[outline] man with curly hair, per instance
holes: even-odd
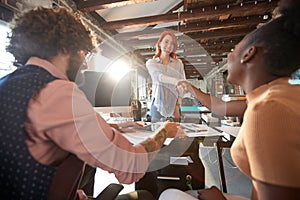
[[[66,160],[71,155],[92,166],[101,168],[115,174],[120,183],[128,184],[137,181],[144,175],[149,163],[154,156],[156,151],[160,149],[167,137],[175,137],[178,130],[178,123],[166,123],[158,130],[154,136],[137,145],[132,145],[118,130],[111,127],[93,108],[82,91],[77,86],[74,82],[85,61],[85,56],[95,47],[94,38],[91,32],[78,17],[68,10],[64,8],[55,9],[38,7],[29,11],[14,19],[9,43],[6,50],[15,56],[15,64],[19,66],[14,72],[0,79],[0,157],[1,161],[0,180],[0,199],[48,199],[50,188],[58,166]],[[75,199],[75,195],[67,199]],[[81,174],[82,168],[77,173]]]

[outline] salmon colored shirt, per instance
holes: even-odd
[[[27,119],[25,123],[26,134],[26,142],[30,152],[35,159],[44,164],[58,165],[70,152],[76,155],[80,159],[93,166],[101,168],[115,174],[120,183],[131,183],[139,180],[147,169],[149,163],[147,153],[144,147],[140,145],[133,145],[119,132],[111,128],[101,116],[93,110],[93,108],[82,91],[78,88],[76,84],[68,80],[67,76],[50,62],[34,57],[28,60],[27,64],[37,65],[45,69],[59,79],[49,83],[43,88],[30,100],[27,112]]]
[[[239,133],[231,149],[232,157],[239,169],[252,179],[267,183],[281,186],[294,187],[300,188],[300,100],[300,85],[290,85],[287,78],[280,78],[259,87],[247,94],[248,105],[244,116],[244,120]]]

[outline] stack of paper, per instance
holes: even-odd
[[[204,136],[202,137],[215,136],[220,136],[224,135],[220,130],[220,132],[206,125],[202,124],[184,123],[183,122],[180,126],[186,133],[188,137],[199,137]]]

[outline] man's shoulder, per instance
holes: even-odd
[[[46,92],[54,92],[52,93],[56,94],[60,93],[65,94],[69,91],[70,92],[77,90],[79,90],[78,86],[73,82],[67,80],[57,79],[47,84],[43,89]]]

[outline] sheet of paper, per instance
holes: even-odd
[[[180,157],[170,157],[170,164],[177,165],[188,165],[189,163],[193,163],[193,161],[191,157],[189,156],[184,156]]]
[[[218,131],[206,125],[202,124],[186,123],[182,123],[180,126],[186,133],[188,137],[199,137],[204,136],[202,137],[215,136],[221,136],[225,134],[220,131]]]
[[[133,145],[134,143],[134,145],[139,143],[156,134],[154,133],[156,132],[144,131],[136,131],[138,132],[129,133],[125,133],[123,134]]]
[[[237,137],[238,134],[240,130],[240,127],[239,127],[224,126],[220,127],[215,127],[221,131],[223,131],[223,132],[231,135],[235,137]]]
[[[160,122],[156,123],[152,123],[141,128],[135,128],[135,132],[124,133],[124,135],[131,143],[136,144],[137,144],[145,140],[150,137],[151,137],[156,134],[155,130],[159,128],[163,124]],[[168,137],[164,144],[167,145],[174,139]]]

